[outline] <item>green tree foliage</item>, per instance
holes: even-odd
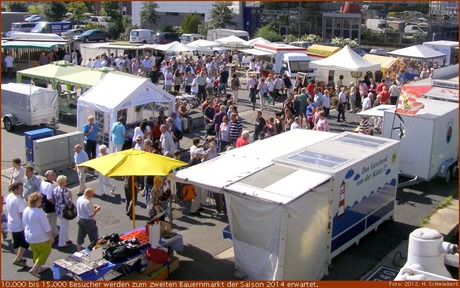
[[[225,28],[229,26],[236,26],[236,24],[233,20],[235,16],[235,14],[230,7],[231,7],[232,3],[233,2],[215,2],[211,11],[210,16],[210,26],[214,28]]]
[[[335,37],[331,40],[331,44],[332,44],[339,47],[345,47],[347,44],[350,48],[354,48],[358,46],[357,40],[353,40],[349,38]]]
[[[86,1],[84,2],[83,2],[87,8],[88,12],[89,13],[93,13],[94,9],[94,2]]]
[[[308,35],[304,35],[301,37],[301,41],[304,41],[312,43],[312,44],[316,44],[322,42],[322,38],[318,35],[314,34],[306,34]]]
[[[170,25],[166,25],[162,26],[158,28],[158,32],[175,32],[174,30],[174,26]]]
[[[67,12],[67,8],[65,3],[63,2],[44,2],[43,4],[44,14],[47,20],[50,21],[62,21],[65,16]]]
[[[284,40],[283,39],[278,33],[274,31],[272,27],[269,26],[271,25],[265,25],[267,26],[262,26],[258,29],[257,30],[255,34],[255,38],[260,37],[261,37],[272,42],[276,42]]]
[[[9,11],[12,12],[28,12],[28,5],[26,3],[22,2],[9,2],[8,6],[7,6]]]
[[[205,35],[206,36],[209,29],[212,29],[209,22],[203,22],[199,24],[198,29],[198,33],[202,35]]]
[[[69,2],[67,5],[67,11],[70,13],[72,13],[72,17],[75,23],[79,23],[80,21],[85,19],[87,18],[84,14],[84,13],[88,13],[89,11],[88,7],[86,6],[84,2]]]
[[[107,31],[113,39],[118,39],[120,35],[124,32],[123,22],[121,10],[121,2],[102,2],[102,7],[107,17],[107,19],[106,19],[108,23],[107,27]]]
[[[153,2],[144,2],[142,8],[140,12],[141,19],[141,23],[146,24],[148,28],[151,28],[156,25],[160,17],[155,10],[159,7],[157,3]]]
[[[43,5],[29,5],[28,8],[28,12],[31,14],[39,14],[43,15],[44,13],[44,9]]]
[[[199,29],[199,25],[200,25],[202,21],[201,17],[197,14],[193,13],[194,14],[187,15],[184,20],[181,26],[182,32],[183,33],[198,33]]]

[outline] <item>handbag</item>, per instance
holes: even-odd
[[[68,220],[72,220],[76,218],[77,216],[77,210],[76,206],[72,203],[70,206],[66,206],[63,211],[63,215],[64,219]]]

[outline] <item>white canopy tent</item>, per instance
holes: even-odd
[[[234,47],[239,47],[244,46],[245,40],[234,35],[231,35],[226,37],[217,39],[215,41],[222,44],[223,46]]]
[[[136,106],[142,106],[153,102],[156,104],[163,104],[167,105],[169,112],[175,111],[175,97],[154,84],[148,78],[137,78],[127,75],[110,73],[85,93],[79,97],[77,104],[77,130],[82,131],[89,115],[93,115],[97,112],[102,112],[104,115],[104,129],[103,133],[108,133],[108,139],[111,139],[111,128],[117,120],[117,112],[127,108],[127,123],[134,122],[140,120],[137,115]],[[108,140],[109,148],[113,145]]]
[[[173,42],[168,44],[158,45],[156,45],[155,49],[163,51],[176,52],[186,52],[191,50],[191,48],[187,46],[186,45],[176,41]]]
[[[188,45],[186,46],[193,48],[191,49],[204,48],[208,48],[221,46],[221,43],[216,42],[202,39],[198,39],[200,40],[196,40],[185,45]]]
[[[381,65],[373,63],[364,59],[364,58],[360,56],[347,45],[339,51],[332,55],[328,57],[323,59],[310,62],[310,68],[317,69],[337,71],[338,73],[334,73],[334,78],[338,78],[341,71],[348,72],[352,73],[342,73],[343,77],[344,75],[343,83],[348,83],[351,81],[356,81],[362,75],[359,75],[365,73],[368,71],[377,71],[381,69]],[[321,74],[315,71],[315,77],[322,78],[317,76],[327,77],[328,74]]]
[[[271,43],[271,42],[261,37],[258,37],[247,41],[243,43],[243,45],[248,47],[252,47],[256,44],[267,44]]]
[[[423,45],[416,45],[396,50],[389,52],[388,53],[388,54],[396,56],[404,57],[408,58],[421,59],[427,60],[428,59],[441,58],[446,56],[446,54],[442,52],[433,49],[427,46]]]

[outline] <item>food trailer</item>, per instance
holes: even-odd
[[[361,238],[375,229],[383,222],[391,218],[394,213],[399,164],[399,141],[346,132],[338,134],[300,129],[296,129],[248,145],[225,152],[216,158],[171,174],[169,178],[175,182],[188,183],[216,193],[224,193],[234,249],[236,270],[250,280],[318,280],[324,276],[332,259],[350,246],[358,244]]]

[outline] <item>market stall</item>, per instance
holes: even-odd
[[[389,79],[394,80],[399,73],[403,70],[405,66],[403,61],[399,58],[383,56],[374,54],[368,54],[363,55],[363,59],[373,63],[381,65],[381,70],[373,71],[375,82],[379,83],[382,78],[389,77]],[[380,71],[381,77],[376,77],[376,76]]]
[[[108,73],[105,77],[80,97],[77,102],[77,130],[82,131],[89,115],[94,115],[102,138],[98,142],[107,144],[110,149],[113,146],[110,140],[112,132],[110,128],[117,120],[122,115],[126,117],[128,135],[133,133],[134,126],[143,119],[153,117],[153,113],[162,110],[169,110],[168,114],[175,110],[175,97],[151,82],[150,79],[139,77],[134,77],[125,73]],[[146,116],[150,113],[149,117]]]
[[[336,53],[342,49],[340,47],[330,46],[321,45],[317,44],[313,44],[306,49],[309,56],[313,58],[314,59],[319,59],[326,58]]]
[[[296,129],[258,142],[225,152],[216,158],[170,174],[170,180],[194,185],[213,192],[224,194],[225,198],[235,255],[235,268],[249,280],[319,280],[325,275],[332,258],[338,255],[347,248],[358,243],[361,238],[375,229],[394,214],[399,155],[398,141],[347,132],[339,134],[301,129]],[[218,173],[222,167],[226,167],[225,173]],[[283,143],[283,149],[279,149],[279,143]]]

